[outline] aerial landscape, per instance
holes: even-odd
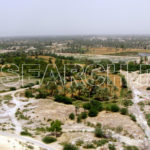
[[[150,22],[148,15],[150,11],[148,8],[150,2],[147,0],[143,3],[139,0],[128,1],[123,2],[116,0],[113,3],[108,0],[89,0],[80,2],[80,0],[72,1],[67,0],[59,1],[46,0],[42,2],[39,0],[24,1],[15,0],[11,2],[1,0],[0,15],[1,20],[0,31],[0,132],[0,150],[150,150],[150,32],[149,28]]]

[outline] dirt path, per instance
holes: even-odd
[[[39,141],[29,137],[25,137],[17,135],[4,132],[0,132],[0,136],[1,135],[8,137],[15,138],[17,140],[22,141],[27,143],[28,142],[38,146],[41,148],[48,150],[56,150],[47,145]]]
[[[132,91],[133,93],[133,97],[132,102],[133,100],[133,105],[130,109],[130,112],[134,114],[136,117],[137,122],[141,127],[145,133],[146,136],[144,140],[143,138],[143,145],[145,149],[145,150],[149,150],[150,148],[150,129],[145,118],[145,116],[142,111],[141,111],[139,106],[138,103],[145,100],[150,99],[150,96],[148,92],[144,92],[139,89],[140,85],[140,83],[137,87],[138,74],[136,73],[128,73],[128,74],[127,76],[127,72],[121,72],[124,76],[125,74],[126,80],[127,78],[128,85]]]
[[[20,108],[29,103],[30,103],[30,101],[28,102],[22,102],[19,100],[20,98],[17,94],[18,92],[22,92],[27,89],[18,89],[20,90],[13,91],[2,93],[0,93],[0,96],[11,95],[12,97],[11,103],[15,104],[14,105],[14,107],[11,107],[11,108],[7,106],[8,105],[3,102],[2,104],[3,110],[4,108],[5,113],[0,115],[1,116],[9,116],[11,120],[12,124],[14,124],[15,128],[15,134],[11,134],[6,132],[0,132],[0,135],[4,135],[3,136],[15,138],[15,139],[24,141],[25,142],[29,142],[42,148],[48,150],[55,150],[53,149],[49,146],[39,141],[29,137],[26,137],[20,136],[20,132],[22,131],[22,126],[18,120],[17,119],[15,115],[16,112],[18,108]],[[34,88],[38,88],[38,85],[37,85],[35,86],[34,87]]]

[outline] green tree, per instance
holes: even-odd
[[[73,83],[70,87],[71,98],[72,96],[73,98],[75,91],[76,93],[76,89],[74,84]]]
[[[61,132],[62,128],[61,127],[62,124],[61,121],[57,120],[53,121],[51,124],[50,131],[55,132],[56,137],[57,136],[57,132]]]
[[[101,128],[101,126],[100,128],[99,126],[95,128],[95,136],[99,138],[100,138],[104,137],[104,134]]]
[[[75,118],[74,112],[73,114],[72,112],[69,116],[69,119],[74,120]]]

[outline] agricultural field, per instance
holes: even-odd
[[[126,56],[131,53],[131,56],[136,55],[138,53],[146,53],[150,52],[150,50],[140,49],[131,49],[127,48],[127,49],[118,48],[104,47],[100,48],[102,47],[96,48],[98,47],[93,47],[88,50],[90,51],[86,53],[88,54],[103,55],[113,55],[124,54],[125,55],[126,53]]]

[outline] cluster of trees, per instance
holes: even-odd
[[[80,47],[82,46],[86,46],[87,48],[92,47],[109,47],[118,49],[119,48],[125,49],[130,48],[135,49],[133,48],[140,49],[149,49],[150,45],[149,44],[150,37],[134,36],[123,36],[125,37],[121,36],[120,37],[118,36],[105,36],[101,37],[97,36],[88,36],[90,37],[86,37],[75,39],[71,45]]]
[[[79,49],[71,48],[73,49],[69,48],[71,49],[65,49],[63,50],[62,48],[61,52],[64,53],[77,53],[84,54],[89,51],[87,50],[79,48],[81,49]]]
[[[97,116],[98,112],[102,111],[103,110],[111,111],[114,112],[118,112],[120,109],[118,105],[116,104],[111,103],[107,103],[103,104],[103,103],[96,100],[92,100],[92,101],[85,103],[83,106],[84,109],[89,110],[88,116],[89,114],[90,117],[94,117]]]

